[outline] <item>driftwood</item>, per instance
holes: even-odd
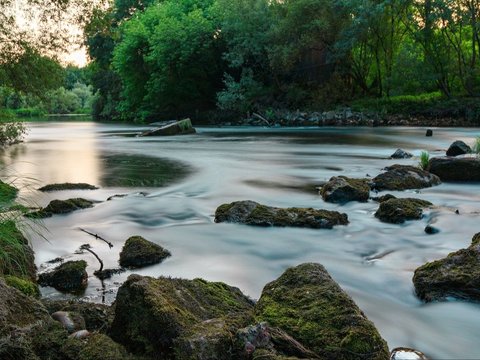
[[[79,230],[88,234],[96,238],[97,239],[101,240],[108,244],[111,249],[113,246],[113,244],[97,234],[92,233],[84,229],[80,228]]]
[[[99,262],[100,264],[100,269],[97,271],[101,272],[103,270],[103,266],[104,266],[103,262],[97,254],[92,250],[91,251],[91,246],[88,244],[84,244],[80,246],[80,250],[84,250],[89,252],[94,255]]]

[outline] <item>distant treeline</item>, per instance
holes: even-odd
[[[96,118],[143,121],[165,116],[193,115],[214,109],[240,114],[272,108],[306,108],[334,106],[365,98],[388,98],[401,95],[437,94],[443,98],[480,96],[480,0],[182,0],[115,0],[111,8],[94,11],[94,15],[85,30],[87,47],[91,58],[92,86],[98,93],[92,109]]]

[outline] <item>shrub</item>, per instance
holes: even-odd
[[[478,157],[480,154],[480,137],[477,137],[472,147],[472,153],[476,154]]]
[[[0,146],[10,145],[16,143],[21,142],[24,136],[27,132],[27,128],[22,121],[14,120],[10,120],[0,119]]]

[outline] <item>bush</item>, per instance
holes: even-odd
[[[27,132],[27,128],[22,121],[5,119],[0,119],[0,146],[10,145],[16,143],[21,142],[24,136]]]
[[[422,151],[420,157],[420,167],[424,170],[426,170],[428,166],[430,157],[429,153],[426,151]]]

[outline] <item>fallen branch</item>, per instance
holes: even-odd
[[[101,240],[108,244],[111,249],[113,246],[113,244],[100,236],[97,234],[92,233],[84,229],[80,228],[80,231],[82,231],[96,238],[97,239]]]
[[[97,254],[92,250],[91,251],[91,246],[88,244],[84,244],[80,246],[80,250],[85,250],[89,252],[95,256],[99,262],[100,264],[100,269],[97,271],[101,272],[103,270],[103,266],[104,266],[103,262]]]

